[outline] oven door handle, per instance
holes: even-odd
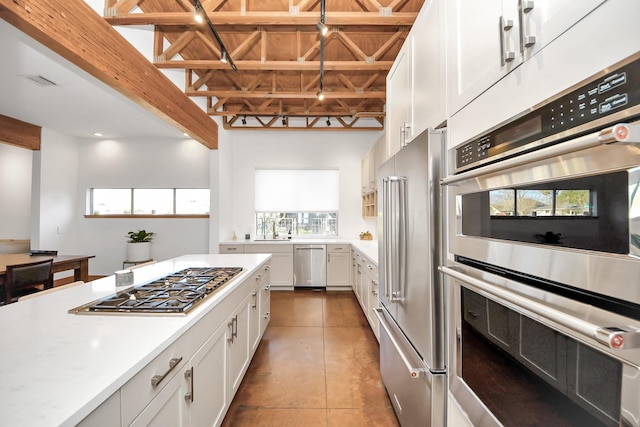
[[[485,175],[496,173],[504,170],[538,161],[543,160],[605,144],[616,143],[640,144],[640,122],[636,122],[632,124],[620,123],[608,128],[558,144],[489,165],[448,177],[441,180],[441,184],[448,185]]]
[[[438,269],[446,275],[463,282],[470,288],[485,295],[490,295],[517,306],[522,307],[534,314],[550,320],[575,332],[592,338],[611,349],[629,349],[640,348],[640,330],[628,330],[613,326],[599,326],[574,317],[568,314],[531,300],[522,297],[500,287],[475,278],[451,268],[442,266]]]

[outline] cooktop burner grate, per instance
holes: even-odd
[[[135,313],[184,314],[205,298],[218,289],[242,271],[242,267],[201,267],[197,268],[188,268],[117,293],[82,306],[70,310],[71,313]]]

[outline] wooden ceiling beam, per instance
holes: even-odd
[[[87,4],[83,1],[53,0],[0,0],[0,17],[115,90],[189,135],[209,148],[213,149],[217,148],[218,140],[217,124],[162,73],[141,54]]]
[[[219,98],[259,98],[282,99],[313,99],[317,98],[316,92],[295,92],[273,91],[254,91],[224,90],[205,90],[207,91],[187,92],[187,95],[191,97],[204,96],[211,96]],[[325,99],[339,98],[356,99],[372,99],[377,98],[384,99],[387,93],[383,91],[347,92],[333,92],[325,92]]]
[[[319,17],[318,12],[301,12],[297,15],[286,15],[282,11],[266,12],[253,12],[249,11],[245,13],[235,12],[208,12],[207,14],[218,30],[226,26],[263,26],[267,27],[290,26],[308,26],[310,31],[317,31],[316,26]],[[357,26],[383,26],[396,27],[413,25],[418,13],[414,12],[401,12],[386,16],[380,14],[377,10],[373,12],[325,12],[325,25],[330,26],[350,27]],[[195,25],[194,14],[190,12],[149,12],[147,13],[136,13],[114,16],[105,16],[106,21],[113,25],[149,25],[176,26]]]
[[[238,61],[234,61],[239,71],[257,70],[262,71],[315,71],[319,70],[319,61],[306,61],[301,63],[297,61],[267,61],[242,60]],[[368,63],[364,61],[324,61],[324,71],[388,71],[391,67],[394,61],[376,61],[372,63]],[[153,64],[159,68],[176,69],[193,69],[228,70],[230,65],[221,63],[219,60],[175,60],[171,61],[158,61]]]
[[[6,116],[0,114],[0,143],[4,143],[15,146],[32,150],[40,150],[41,142],[41,127]]]

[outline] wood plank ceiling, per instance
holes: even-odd
[[[321,55],[321,37],[316,26],[321,19],[321,0],[200,0],[202,5],[237,70],[220,61],[222,55],[221,46],[208,26],[195,21],[195,0],[105,0],[104,18],[113,26],[130,25],[153,25],[155,30],[153,62],[157,68],[185,69],[185,94],[190,97],[205,97],[208,115],[221,116],[226,129],[358,129],[383,130],[386,89],[386,76],[425,0],[326,0],[324,20],[329,30],[324,40],[324,55]],[[321,101],[316,98],[322,84],[325,98]],[[323,64],[322,80],[320,69]]]

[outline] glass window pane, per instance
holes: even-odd
[[[512,189],[501,189],[499,190],[494,190],[490,191],[490,216],[513,216],[515,209],[515,191]]]
[[[176,189],[176,214],[181,214],[185,215],[190,214],[194,215],[197,214],[209,214],[210,206],[210,193],[209,189]]]
[[[108,215],[131,214],[131,189],[92,189],[92,204],[91,215]]]
[[[168,215],[173,214],[173,189],[134,189],[134,214],[161,215]]]
[[[556,190],[556,203],[555,216],[591,216],[592,214],[590,190]]]
[[[554,190],[517,190],[516,193],[517,201],[516,199],[517,216],[553,216],[553,202]]]

